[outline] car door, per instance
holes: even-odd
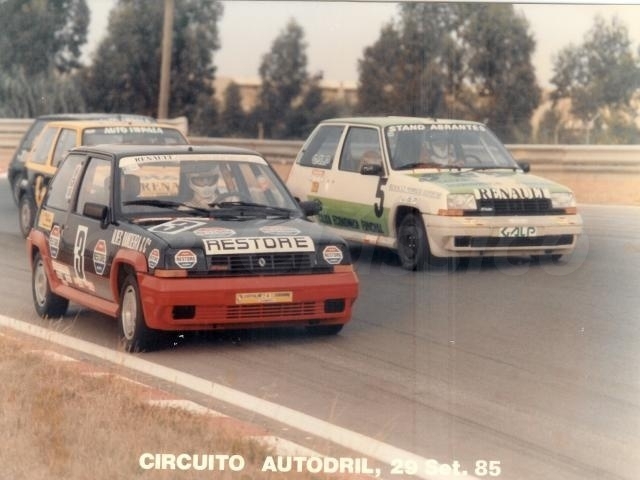
[[[328,199],[323,213],[331,217],[324,222],[341,229],[356,232],[362,237],[388,235],[386,218],[388,213],[384,200],[384,188],[387,178],[384,174],[383,150],[378,128],[363,126],[348,126],[343,140],[339,159],[328,179],[324,194]]]
[[[98,297],[109,300],[114,300],[110,285],[109,278],[113,253],[111,243],[114,227],[111,223],[104,225],[102,220],[88,213],[87,205],[93,206],[94,213],[97,206],[108,208],[111,200],[111,193],[112,164],[109,159],[94,157],[88,159],[81,178],[77,182],[75,199],[62,233],[62,259],[67,265],[73,277],[75,287]]]

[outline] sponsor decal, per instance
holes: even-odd
[[[236,296],[236,304],[240,305],[245,304],[283,303],[292,302],[293,298],[293,295],[291,291],[283,291],[279,292],[259,292],[237,293]]]
[[[289,235],[294,236],[300,234],[300,230],[293,227],[289,227],[284,225],[272,225],[268,226],[265,226],[258,229],[263,233],[271,235],[279,235],[284,236]]]
[[[160,233],[169,234],[177,234],[200,227],[206,224],[206,221],[187,218],[179,218],[161,224],[153,227],[149,228],[149,231]]]
[[[130,232],[126,232],[120,229],[115,229],[112,235],[111,244],[125,248],[145,253],[152,240],[139,234],[135,234]]]
[[[340,264],[343,259],[343,254],[340,248],[336,246],[331,245],[324,248],[322,253],[324,260],[328,263],[332,265]]]
[[[199,236],[209,237],[214,238],[223,238],[233,236],[237,233],[233,230],[228,228],[222,227],[202,227],[202,228],[195,229],[193,233]]]
[[[38,227],[47,230],[51,230],[53,225],[54,215],[53,213],[45,210],[41,210],[38,220]]]
[[[445,124],[440,123],[436,124],[432,124],[429,126],[429,130],[448,131],[478,131],[482,132],[487,130],[483,125],[469,124]]]
[[[136,133],[140,133],[163,134],[163,129],[156,126],[114,126],[112,127],[104,127],[102,130],[103,133],[109,135],[123,134]]]
[[[93,261],[94,267],[96,274],[101,275],[104,273],[107,261],[107,248],[105,240],[99,239],[94,248],[93,255]]]
[[[148,263],[148,268],[150,269],[154,269],[157,265],[159,263],[160,255],[158,248],[154,248],[149,254],[147,261]]]
[[[315,251],[314,242],[309,236],[271,236],[269,237],[251,237],[208,239],[203,239],[204,250],[207,255],[230,254],[268,253],[289,252],[311,252]]]
[[[502,186],[498,187],[494,187],[478,188],[474,189],[474,195],[476,199],[481,200],[512,199],[529,199],[550,198],[550,193],[547,189],[538,187],[513,187]]]
[[[175,254],[174,259],[175,263],[180,267],[184,269],[189,269],[196,265],[197,261],[197,257],[193,251],[189,250],[180,250]]]
[[[537,235],[537,231],[536,227],[526,226],[516,226],[512,227],[504,227],[499,230],[499,236],[501,237],[512,238],[516,237],[520,238],[527,237],[534,237]]]
[[[50,252],[53,259],[57,258],[59,252],[59,248],[61,236],[61,230],[59,226],[55,225],[51,230],[49,238],[49,244]]]

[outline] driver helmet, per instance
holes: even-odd
[[[220,175],[219,167],[209,166],[205,169],[187,174],[187,176],[190,188],[191,188],[197,198],[207,201],[213,201],[218,193],[218,182]]]
[[[449,144],[446,136],[442,135],[436,135],[432,136],[430,144],[431,148],[432,155],[437,159],[447,160],[449,157]]]

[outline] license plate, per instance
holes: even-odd
[[[236,304],[253,304],[276,303],[281,303],[292,302],[292,292],[288,291],[283,291],[281,292],[259,292],[237,293],[236,296]]]
[[[504,227],[500,229],[499,234],[500,237],[535,237],[537,233],[536,227],[517,226],[515,227]]]

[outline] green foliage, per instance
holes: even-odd
[[[554,75],[552,81],[555,87],[551,98],[556,101],[562,98],[570,98],[572,103],[572,113],[587,125],[599,117],[605,109],[615,113],[629,110],[631,99],[640,86],[640,59],[633,54],[627,28],[615,17],[608,23],[601,17],[596,17],[592,29],[586,34],[584,42],[578,46],[569,46],[560,51],[554,60]],[[630,138],[621,132],[620,136],[607,133],[607,138]],[[623,128],[618,121],[608,127]]]
[[[1,0],[0,5],[0,70],[5,71],[23,71],[27,78],[55,70],[61,73],[70,72],[80,66],[81,47],[86,41],[89,18],[89,10],[85,0]]]
[[[247,125],[247,117],[242,107],[242,101],[240,88],[237,83],[231,82],[226,88],[224,96],[224,108],[221,113],[220,131],[222,135],[231,136],[239,136],[246,131]]]
[[[70,112],[81,112],[86,111],[83,99],[78,94],[78,83],[76,78],[47,72],[32,75],[28,78],[23,70],[0,73],[0,117],[17,118],[33,118],[44,114]]]
[[[285,28],[274,41],[269,52],[264,55],[259,69],[262,85],[257,111],[265,133],[268,138],[282,138],[286,136],[287,124],[285,117],[289,112],[293,102],[301,93],[308,79],[307,68],[306,43],[304,39],[304,31],[292,18]]]
[[[95,110],[131,112],[157,116],[160,75],[162,31],[164,11],[164,1],[120,0],[110,15],[107,36],[98,47],[92,64],[83,74],[83,92],[88,104]],[[221,17],[223,9],[219,2],[210,0],[175,0],[171,70],[169,116],[186,116],[189,120],[192,133],[206,135],[216,130],[217,106],[213,100],[213,81],[215,74],[213,63],[213,52],[219,48],[217,20]]]
[[[540,91],[536,84],[531,58],[535,45],[525,19],[515,13],[512,4],[483,4],[408,2],[400,4],[400,21],[384,26],[377,42],[366,49],[359,63],[359,112],[367,114],[391,114],[424,116],[459,117],[487,121],[504,141],[526,139],[530,133],[529,118],[540,101]]]

